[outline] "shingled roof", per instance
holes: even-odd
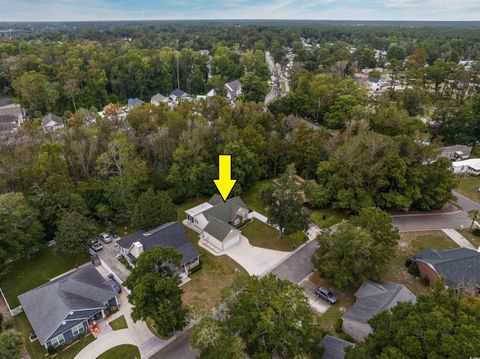
[[[182,255],[181,266],[199,256],[199,253],[193,244],[189,241],[183,228],[178,222],[170,222],[147,232],[143,231],[138,231],[124,237],[117,242],[118,245],[126,249],[130,249],[134,242],[138,242],[142,244],[144,252],[155,247],[173,247],[176,251]]]
[[[75,323],[69,320],[66,324],[64,319],[70,319],[74,311],[80,311],[104,308],[104,303],[117,295],[108,280],[103,277],[90,262],[74,271],[68,273],[43,285],[18,296],[19,301],[31,324],[33,329],[41,342],[44,343],[55,333],[66,330],[67,325],[72,326],[85,319],[79,320]]]
[[[356,301],[348,311],[343,316],[343,320],[348,319],[367,324],[369,319],[370,319],[381,311],[395,306],[398,302],[407,301],[416,302],[416,298],[414,294],[407,289],[404,285],[390,282],[383,282],[379,283],[371,281],[365,281],[355,294]]]
[[[445,279],[445,284],[450,287],[456,287],[468,283],[474,283],[478,286],[480,286],[480,252],[472,249],[464,248],[456,248],[445,250],[431,249],[427,249],[413,256],[412,259],[430,264],[434,268],[437,273]]]
[[[321,341],[319,345],[325,349],[321,359],[343,359],[345,356],[345,349],[350,346],[354,347],[356,344],[328,335],[326,335]]]

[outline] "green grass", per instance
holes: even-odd
[[[41,345],[39,341],[30,342],[28,338],[29,335],[32,330],[32,328],[24,312],[14,316],[14,323],[15,327],[22,335],[24,339],[25,346],[29,355],[31,359],[40,359],[45,358],[46,352],[45,348]],[[76,342],[69,347],[63,350],[52,356],[48,356],[49,358],[68,359],[73,359],[82,349],[95,340],[95,337],[92,335],[87,335]]]
[[[405,265],[405,261],[413,255],[421,251],[429,248],[442,249],[449,249],[457,247],[456,243],[451,240],[446,234],[441,231],[423,231],[421,232],[410,232],[401,234],[401,238],[396,250],[396,255],[392,260],[387,270],[382,274],[381,279],[385,281],[390,281],[404,284],[408,288],[416,295],[428,293],[429,287],[425,286],[420,279],[409,274]]]
[[[99,359],[131,359],[135,358],[140,359],[140,353],[139,348],[133,345],[126,344],[120,345],[113,348],[105,352],[96,358]]]
[[[190,229],[185,227],[186,232],[189,239],[196,247],[200,254],[201,269],[189,275],[192,279],[181,287],[184,292],[182,297],[185,304],[195,310],[208,310],[214,307],[220,298],[221,291],[232,284],[233,280],[238,277],[248,275],[246,271],[236,262],[226,255],[220,256],[214,256],[206,250],[198,245],[198,234]]]
[[[75,268],[75,265],[86,263],[89,259],[88,255],[77,258],[68,258],[55,255],[53,247],[47,247],[34,254],[31,259],[21,259],[6,265],[6,272],[0,279],[0,287],[4,292],[10,307],[14,308],[20,305],[17,296],[45,283],[51,279],[63,273]]]
[[[199,198],[192,198],[188,199],[181,204],[177,205],[177,220],[181,222],[185,219],[186,219],[185,211],[209,200],[209,198],[205,197],[201,197]]]
[[[325,209],[321,209],[309,210],[309,216],[312,221],[316,223],[319,227],[323,228],[327,228],[332,226],[340,222],[345,219],[348,219],[348,217],[342,213],[337,211],[333,211],[330,207]],[[325,220],[323,219],[323,215],[327,216]]]
[[[477,191],[480,187],[480,176],[462,176],[458,178],[460,179],[459,184],[457,188],[457,191],[467,197],[475,201],[480,203],[480,192]]]
[[[249,241],[251,245],[274,250],[285,251],[292,251],[296,247],[302,244],[308,239],[306,235],[300,231],[291,235],[280,238],[280,232],[276,229],[254,218],[253,221],[247,224],[241,228],[242,233]]]
[[[117,330],[124,329],[128,328],[128,326],[125,318],[123,315],[114,320],[109,323],[112,328],[114,331]]]
[[[263,187],[273,181],[267,180],[257,182],[253,187],[252,187],[247,191],[241,195],[242,199],[249,208],[251,210],[255,211],[264,215],[266,214],[265,207],[260,197],[260,192]]]
[[[475,236],[470,228],[465,228],[461,229],[456,230],[461,233],[464,237],[478,249],[480,246],[480,237]]]

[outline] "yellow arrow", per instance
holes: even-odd
[[[228,197],[236,182],[236,180],[231,180],[231,155],[219,155],[219,179],[213,180],[218,190],[224,201],[226,201]]]

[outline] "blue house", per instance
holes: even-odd
[[[84,335],[89,329],[89,321],[103,319],[113,306],[118,307],[117,298],[117,292],[113,289],[111,280],[103,278],[92,263],[87,263],[79,268],[17,297],[34,331],[42,345],[46,348],[56,348],[72,341]]]

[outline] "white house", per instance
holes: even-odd
[[[187,220],[192,225],[198,229],[201,234],[201,238],[214,246],[220,250],[225,250],[239,243],[241,239],[241,231],[237,228],[249,220],[249,209],[242,200],[238,196],[227,200],[225,203],[219,195],[214,195],[210,200],[186,211]]]
[[[156,106],[158,106],[163,103],[163,104],[167,105],[171,102],[170,98],[164,96],[158,93],[152,97],[150,102]]]
[[[175,106],[176,105],[181,101],[184,100],[192,100],[193,96],[189,94],[182,90],[178,89],[176,89],[170,93],[170,97]]]
[[[52,132],[53,132],[64,127],[63,120],[59,117],[55,115],[50,113],[41,120],[41,125],[45,133]]]
[[[19,105],[14,103],[9,99],[0,100],[0,135],[12,133],[16,131],[23,123],[25,118],[25,114],[23,108]]]
[[[465,160],[452,162],[452,166],[454,173],[459,174],[467,174],[480,175],[480,158],[472,158],[474,159],[469,159]]]
[[[230,103],[233,103],[237,97],[238,98],[242,93],[242,85],[240,81],[239,80],[235,80],[225,84],[225,86],[227,93],[227,98]]]

